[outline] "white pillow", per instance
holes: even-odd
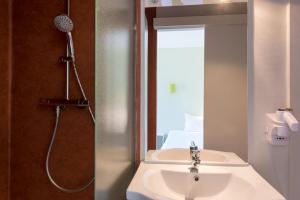
[[[201,116],[197,116],[186,113],[185,114],[185,126],[184,131],[193,132],[201,132],[203,129],[203,117]]]

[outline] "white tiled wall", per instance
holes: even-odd
[[[254,0],[249,2],[249,24],[248,63],[248,136],[249,144],[248,155],[249,161],[259,173],[265,177],[268,181],[284,195],[288,197],[289,181],[288,147],[275,147],[268,144],[265,139],[264,130],[265,113],[270,112],[274,112],[277,108],[282,107],[289,106],[289,82],[288,78],[289,60],[289,0]]]

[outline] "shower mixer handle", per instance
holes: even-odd
[[[89,102],[88,100],[80,99],[74,99],[70,100],[62,99],[51,99],[43,98],[41,99],[40,100],[40,105],[49,106],[58,106],[66,108],[67,106],[71,106],[80,108],[89,107]]]

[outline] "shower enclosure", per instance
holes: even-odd
[[[95,164],[96,162],[95,171],[96,178],[95,185],[95,199],[100,200],[125,199],[125,195],[126,189],[134,173],[134,138],[135,134],[134,127],[134,75],[135,33],[134,29],[135,23],[135,6],[134,1],[130,0],[118,1],[120,0],[96,0],[96,70],[95,74],[96,80],[96,130]]]
[[[55,113],[55,122],[53,127],[51,140],[47,152],[45,165],[46,167],[46,171],[49,181],[59,190],[63,192],[69,193],[73,193],[80,192],[86,189],[91,186],[94,181],[94,176],[86,183],[76,188],[72,188],[62,185],[58,182],[55,179],[52,175],[52,171],[50,167],[50,159],[53,153],[53,147],[55,143],[58,130],[59,132],[60,127],[59,127],[62,116],[62,111],[66,110],[70,107],[76,107],[80,108],[84,107],[88,108],[91,118],[95,125],[95,118],[93,112],[86,95],[77,70],[77,66],[75,60],[75,51],[74,44],[71,31],[72,32],[74,27],[74,23],[70,17],[70,0],[65,0],[65,13],[56,16],[53,21],[56,28],[63,33],[65,33],[67,40],[66,56],[61,56],[59,59],[60,63],[65,64],[66,68],[65,91],[65,98],[40,98],[40,105],[54,107]],[[70,68],[72,68],[81,96],[74,99],[70,99],[69,92],[70,94],[70,77]]]

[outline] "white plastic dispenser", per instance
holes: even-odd
[[[266,134],[267,140],[270,144],[275,145],[288,145],[289,143],[291,132],[297,132],[299,128],[299,124],[295,117],[293,116],[291,112],[283,109],[279,109],[274,113],[267,113],[266,116]]]

